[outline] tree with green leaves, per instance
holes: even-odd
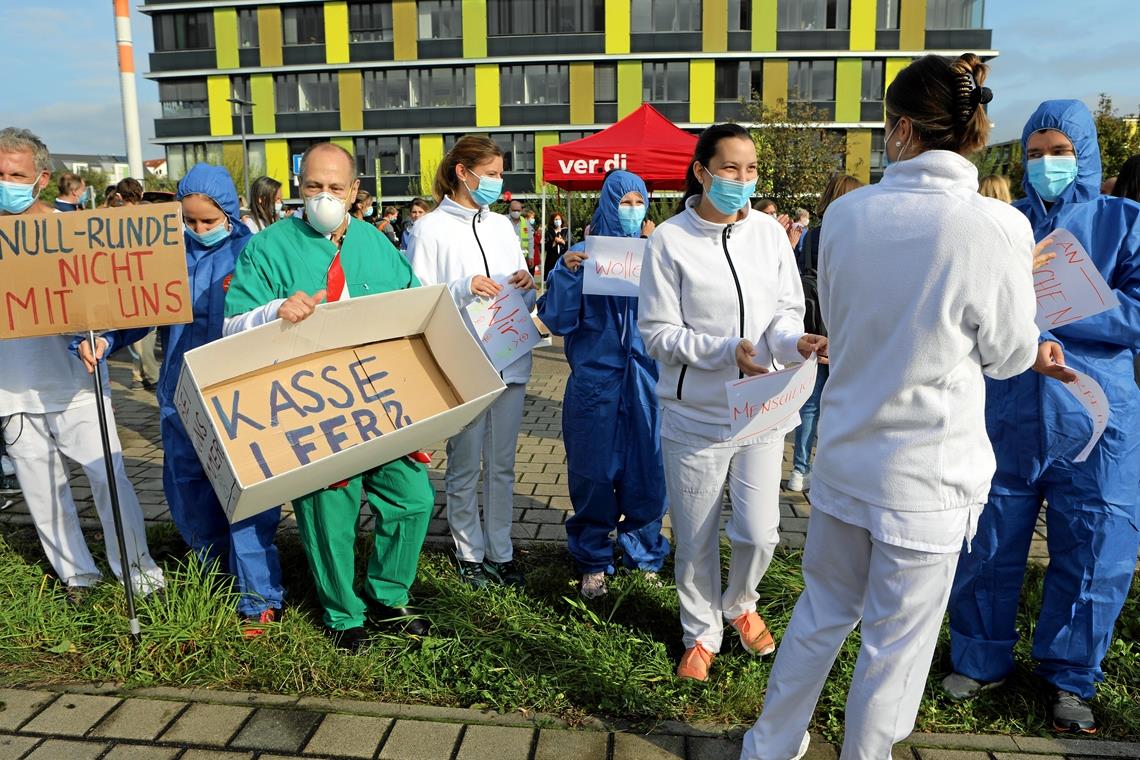
[[[819,126],[830,120],[821,110],[805,104],[786,104],[779,100],[776,106],[769,106],[755,92],[752,101],[744,104],[746,119],[754,124],[749,130],[757,148],[759,163],[757,193],[773,199],[782,210],[800,206],[811,209],[833,173],[844,168],[846,141],[842,133]]]
[[[1111,97],[1101,92],[1094,116],[1100,148],[1102,165],[1102,176],[1106,179],[1117,175],[1124,162],[1133,155],[1140,154],[1140,130],[1128,124],[1122,116],[1118,114]],[[1139,112],[1131,118],[1140,118]]]

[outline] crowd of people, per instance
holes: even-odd
[[[949,611],[953,673],[942,682],[949,699],[966,699],[999,685],[1014,671],[1015,614],[1037,513],[1047,504],[1049,563],[1033,648],[1058,732],[1095,732],[1091,701],[1140,550],[1140,394],[1132,374],[1140,340],[1140,156],[1127,162],[1112,195],[1104,195],[1093,116],[1080,101],[1046,101],[1024,127],[1025,197],[1011,204],[1008,181],[979,177],[968,156],[987,143],[987,65],[971,54],[923,57],[900,71],[885,93],[887,170],[876,185],[837,173],[819,195],[816,227],[802,208],[782,216],[770,200],[751,208],[759,171],[755,142],[739,124],[715,124],[699,135],[677,211],[648,234],[638,298],[583,294],[588,246],[569,237],[556,213],[546,232],[546,282],[535,283],[534,215],[512,201],[506,216],[489,210],[503,190],[503,151],[486,136],[464,136],[447,152],[434,178],[434,206],[415,200],[408,225],[360,189],[352,155],[331,142],[311,146],[301,163],[302,213],[282,217],[280,185],[266,177],[255,182],[246,218],[224,169],[200,163],[179,181],[195,322],[159,329],[165,349],[157,388],[164,450],[164,485],[174,524],[194,553],[235,578],[247,636],[280,618],[285,594],[274,540],[279,508],[230,525],[214,495],[171,401],[183,356],[189,349],[274,320],[303,321],[323,303],[424,285],[443,284],[474,332],[464,306],[514,288],[554,335],[562,336],[570,372],[561,417],[573,514],[565,524],[584,599],[603,598],[618,567],[655,582],[672,549],[684,649],[676,677],[706,681],[728,626],[751,655],[776,655],[761,716],[745,737],[742,759],[802,758],[815,705],[838,650],[857,625],[862,638],[845,714],[844,758],[883,758],[913,727],[944,616]],[[368,619],[426,636],[431,621],[412,607],[409,595],[434,502],[424,454],[418,451],[291,502],[327,629],[336,646],[353,652],[368,644]],[[61,336],[0,342],[0,403],[5,443],[50,563],[75,598],[100,577],[78,527],[62,456],[84,463],[101,517],[108,519],[106,475],[99,466],[89,370],[113,350],[143,341],[148,329],[105,333],[94,346]],[[532,358],[528,352],[501,371],[506,389],[485,412],[447,442],[446,509],[458,578],[474,589],[527,586],[511,540],[515,455]],[[1115,309],[1043,333],[1035,324],[1034,271],[1048,263],[1049,235],[1062,228],[1077,237],[1120,301]],[[796,430],[790,490],[810,490],[812,510],[803,562],[804,588],[780,642],[757,611],[758,589],[778,543],[784,439]],[[767,432],[740,438],[728,422],[725,384],[814,359],[820,363],[815,387],[802,411]],[[62,212],[36,199],[50,176],[47,148],[29,132],[0,131],[0,211],[9,215]],[[587,234],[615,238],[645,236],[649,192],[637,174],[619,169],[606,175]],[[127,550],[138,592],[153,593],[164,582],[146,547],[141,515],[111,430],[128,546],[105,529],[108,558]],[[1112,408],[1107,430],[1086,461],[1076,457],[1093,430],[1067,384],[1073,368],[1101,384]],[[363,501],[376,517],[364,584],[354,578],[357,519]],[[732,553],[722,579],[721,516],[726,486],[732,511],[723,529]],[[65,203],[78,205],[82,190],[69,184]],[[665,514],[671,518],[672,542],[661,533]]]

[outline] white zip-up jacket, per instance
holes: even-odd
[[[756,345],[755,363],[775,369],[804,360],[796,346],[803,333],[804,301],[798,271],[785,230],[770,217],[747,208],[745,217],[731,224],[717,224],[702,219],[694,209],[700,197],[689,198],[684,211],[659,225],[649,240],[640,277],[638,324],[649,354],[662,365],[656,391],[662,405],[686,417],[707,423],[730,425],[725,383],[742,377],[734,357],[738,343],[745,337]]]
[[[932,512],[985,503],[996,464],[984,420],[985,388],[983,374],[1001,380],[1024,372],[1035,360],[1039,335],[1034,319],[1036,304],[1031,269],[1034,240],[1029,221],[1010,205],[978,195],[977,168],[960,155],[946,151],[930,151],[888,167],[881,182],[846,194],[828,207],[822,230],[819,262],[819,293],[822,314],[829,328],[830,375],[823,395],[814,479],[837,491],[872,505],[908,512]]]
[[[409,243],[408,258],[422,285],[445,284],[460,311],[469,330],[474,336],[475,330],[464,308],[478,298],[471,291],[471,281],[477,275],[487,276],[503,284],[515,272],[527,269],[513,225],[508,218],[484,208],[479,210],[466,208],[446,196],[436,209],[422,217],[415,223],[415,234]],[[528,352],[501,371],[504,383],[526,383],[531,375],[532,353]],[[528,308],[533,308],[537,293],[532,289],[524,292],[523,296]]]

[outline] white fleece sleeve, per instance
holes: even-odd
[[[422,285],[445,284],[457,306],[462,309],[477,298],[471,292],[472,276],[465,276],[448,281],[445,280],[444,259],[449,253],[445,247],[442,251],[435,232],[427,234],[418,234],[412,239],[408,257],[414,272]]]
[[[278,319],[278,312],[287,299],[276,299],[265,305],[242,314],[226,318],[223,325],[223,336],[229,336]]]
[[[779,253],[779,263],[776,286],[777,297],[774,315],[765,332],[765,337],[776,361],[784,365],[802,362],[804,358],[797,347],[800,338],[805,334],[803,320],[805,310],[803,290],[793,252],[788,240],[781,232],[777,241]]]
[[[995,265],[983,312],[977,315],[977,343],[983,371],[987,376],[997,379],[1005,379],[1018,375],[1031,367],[1036,359],[1040,329],[1035,325],[1036,303],[1032,272],[1034,242],[1031,229],[1026,221],[1023,228],[1011,233],[1012,250],[1003,251],[993,258]]]
[[[733,336],[725,337],[698,333],[685,325],[681,307],[681,280],[675,264],[665,250],[659,234],[651,237],[646,250],[639,282],[638,325],[649,355],[664,364],[676,365],[689,364],[700,369],[713,370],[735,365],[735,350],[741,338]]]

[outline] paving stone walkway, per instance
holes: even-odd
[[[573,729],[552,717],[343,700],[167,688],[124,690],[111,686],[50,689],[0,689],[0,760],[285,760],[289,759],[436,760],[737,760],[740,750],[739,731],[723,733],[671,722],[648,734],[615,730],[599,723]],[[1140,758],[1140,744],[1076,739],[1058,739],[999,736],[915,734],[896,747],[892,760],[1092,760],[1096,758]],[[805,760],[837,760],[837,748],[815,735]]]
[[[565,452],[561,436],[561,406],[569,371],[558,338],[553,346],[536,349],[532,377],[528,385],[524,419],[518,445],[513,536],[517,541],[565,542],[564,520],[573,512],[568,492]],[[127,466],[149,524],[169,522],[169,512],[162,491],[162,452],[157,409],[153,392],[129,390],[131,366],[117,357],[111,363],[114,406]],[[781,546],[803,548],[811,505],[803,494],[784,491],[781,495]],[[442,441],[434,451],[430,474],[436,492],[436,511],[429,529],[429,540],[444,541],[450,537],[445,517],[443,478],[446,467],[446,455]],[[100,529],[89,486],[77,467],[73,467],[72,487],[85,528]],[[0,513],[0,521],[30,523],[24,501],[17,499]],[[1047,562],[1044,522],[1040,523],[1029,555],[1038,561]],[[282,528],[288,530],[296,528],[288,505],[283,511]],[[365,507],[360,518],[362,528],[370,527],[372,516]],[[785,471],[791,470],[791,435],[785,453]]]

